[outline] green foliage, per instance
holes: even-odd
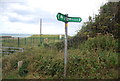
[[[115,39],[109,35],[102,35],[98,36],[94,38],[90,38],[84,43],[86,44],[83,44],[80,46],[81,48],[84,47],[83,49],[92,50],[90,49],[95,50],[99,49],[104,50],[108,50],[117,51],[118,45],[118,41],[117,40],[113,40]]]
[[[117,51],[118,45],[118,41],[116,40],[112,37],[108,35],[103,36],[105,35],[102,35],[98,36],[94,38],[89,38],[84,44],[80,44],[80,49],[83,50],[87,50],[96,54],[99,54],[96,56],[98,56],[100,61],[106,62],[106,65],[107,63],[109,68],[109,66],[113,67],[111,66],[116,66],[117,68],[118,60],[117,56],[118,58]]]
[[[22,66],[19,70],[19,74],[21,77],[26,76],[27,72],[28,74],[28,69],[27,68],[29,63],[30,62],[26,61],[22,63],[24,64]]]
[[[79,44],[82,43],[88,39],[89,38],[85,35],[78,35],[80,36],[75,36],[71,38],[68,39],[68,49],[74,48],[78,48]],[[59,51],[64,49],[64,41],[60,42],[55,43],[55,48]]]
[[[14,69],[16,69],[18,64],[17,65],[18,60],[16,59],[12,59],[14,60],[10,61],[11,67]]]
[[[115,68],[118,68],[118,53],[116,53],[115,49],[117,45],[117,40],[112,37],[113,36],[105,35],[101,35],[99,36],[94,38],[90,38],[86,41],[83,43],[79,44],[79,48],[75,49],[72,49],[72,48],[68,50],[69,55],[68,59],[67,70],[67,77],[65,78],[72,79],[105,79],[105,78],[109,79],[113,78],[117,78],[117,69]],[[17,55],[12,55],[9,57],[3,57],[3,73],[4,77],[9,74],[9,70],[13,71],[14,70],[18,70],[13,67],[14,65],[15,67],[18,60],[23,60],[24,64],[23,65],[20,69],[18,73],[15,74],[20,75],[19,79],[20,78],[29,78],[29,79],[38,77],[42,79],[63,79],[64,66],[64,62],[63,51],[62,53],[55,51],[57,50],[52,50],[48,48],[38,47],[31,47],[33,48],[28,47],[25,49],[27,50],[22,53],[16,54]],[[10,59],[10,57],[14,58],[15,59]],[[15,75],[12,74],[10,77]],[[27,77],[31,75],[33,76],[29,77]],[[17,61],[14,61],[15,60]]]
[[[55,48],[59,51],[64,49],[64,42],[62,41],[63,42],[59,42],[55,43]]]
[[[118,35],[119,30],[120,26],[118,24],[120,20],[119,19],[119,15],[117,14],[120,14],[119,12],[119,8],[120,8],[119,2],[109,2],[105,4],[106,5],[101,6],[100,11],[98,15],[94,15],[96,16],[94,18],[90,17],[89,16],[89,21],[85,22],[82,27],[82,28],[79,32],[78,34],[82,34],[81,33],[86,35],[90,35],[90,37],[94,37],[98,34],[96,33],[106,34],[110,33],[111,34],[115,37],[113,38],[119,38]]]

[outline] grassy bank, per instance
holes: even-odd
[[[68,50],[69,57],[68,58],[67,77],[65,78],[72,79],[114,79],[118,78],[118,54],[116,51],[118,45],[118,41],[116,40],[112,37],[108,35],[104,36],[102,35],[94,38],[90,38],[86,41],[78,46],[80,47],[76,49],[74,48],[72,48]],[[28,46],[30,47],[25,47],[25,51],[22,53],[18,53],[8,56],[3,57],[3,78],[12,79],[20,78],[21,79],[53,79],[64,78],[63,75],[64,67],[63,58],[64,53],[60,51],[57,51],[51,48],[38,47],[36,46],[32,47]],[[17,66],[17,62],[22,60],[24,62],[22,67],[21,67],[19,71],[18,72]]]

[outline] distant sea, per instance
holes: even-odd
[[[29,37],[33,35],[34,34],[0,34],[0,36],[6,36],[19,37],[24,38],[25,37]]]

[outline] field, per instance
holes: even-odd
[[[9,54],[9,56],[5,56],[3,55],[2,59],[3,75],[3,79],[65,79],[63,78],[72,79],[117,79],[118,77],[118,65],[119,67],[118,62],[118,54],[116,51],[116,50],[118,47],[118,40],[114,39],[112,36],[108,35],[103,35],[92,38],[88,38],[88,40],[80,44],[78,48],[73,48],[71,47],[68,51],[68,55],[67,73],[67,77],[65,77],[63,76],[64,68],[64,51],[60,50],[56,50],[55,44],[58,42],[62,41],[64,40],[49,40],[48,44],[47,42],[42,44],[40,44],[39,39],[34,40],[34,43],[28,42],[25,46],[25,43],[22,44],[18,47],[22,47],[24,48],[24,52],[18,52],[20,53],[14,52],[13,54]],[[8,42],[3,42],[3,45],[8,46],[19,46],[16,44],[11,42],[7,43]],[[23,61],[23,63],[22,67],[18,70],[17,63],[19,61]],[[25,40],[26,39],[21,39],[21,44],[23,40]],[[27,40],[29,39],[31,38],[27,38]],[[12,39],[9,40],[12,41]]]
[[[18,37],[14,38],[16,37],[7,38],[3,38],[2,41],[2,46],[6,46],[15,47],[19,47],[32,46],[38,46],[46,43],[46,44],[50,43],[49,44],[54,42],[58,42],[64,39],[63,35],[60,39],[59,36],[60,35],[43,35],[39,36],[37,35],[33,35],[27,38],[20,38]]]

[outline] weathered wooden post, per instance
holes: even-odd
[[[58,13],[56,17],[58,18],[56,19],[65,23],[65,45],[64,43],[65,47],[64,50],[65,48],[64,53],[64,77],[66,77],[67,71],[67,60],[68,56],[67,51],[67,43],[68,35],[67,34],[68,22],[81,22],[83,20],[79,17],[68,17],[68,14],[64,14],[66,15],[59,13]]]
[[[26,37],[25,39],[25,46],[26,44]]]
[[[23,61],[18,61],[18,70],[22,67],[23,63]]]
[[[20,45],[20,40],[18,36],[18,48]]]

